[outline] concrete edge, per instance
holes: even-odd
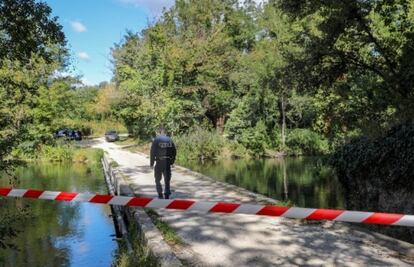
[[[133,221],[137,226],[137,236],[141,243],[147,247],[149,251],[159,263],[161,267],[182,267],[183,265],[175,254],[172,249],[164,240],[161,233],[158,229],[154,224],[151,219],[142,208],[125,207],[124,209],[126,217],[129,221]],[[134,196],[134,192],[130,187],[127,181],[120,175],[118,170],[114,170],[115,176],[116,174],[120,182],[120,191],[121,195],[128,196]]]
[[[171,266],[176,267],[183,266],[181,262],[177,257],[168,244],[163,239],[161,234],[150,218],[143,209],[137,208],[130,208],[129,211],[130,215],[130,219],[133,219],[136,224],[138,228],[138,232],[139,238],[143,242],[160,264],[160,266],[164,267]]]

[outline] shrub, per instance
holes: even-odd
[[[240,137],[236,141],[240,142],[243,146],[250,150],[255,155],[263,155],[265,151],[265,148],[269,146],[270,142],[270,140],[267,134],[265,124],[261,121],[259,121],[254,128],[247,128],[243,130]]]
[[[73,148],[69,145],[60,145],[56,146],[48,145],[43,145],[40,150],[40,157],[38,157],[42,160],[54,161],[59,162],[68,161],[72,160],[73,154]]]
[[[308,129],[294,129],[289,132],[287,136],[286,145],[288,146],[289,152],[295,155],[318,155],[328,153],[329,149],[328,141],[316,133]]]
[[[400,125],[392,129],[383,136],[375,139],[359,138],[353,140],[336,151],[331,158],[330,162],[333,166],[344,189],[347,207],[351,209],[397,213],[412,214],[414,211],[413,198],[414,200],[414,193],[412,189],[414,186],[414,123],[411,122]],[[370,226],[373,228],[406,240],[412,242],[414,241],[414,230],[405,228],[400,228],[396,227],[392,228]]]
[[[87,151],[83,150],[75,150],[73,154],[72,161],[75,162],[82,163],[87,161],[88,159]]]
[[[223,148],[224,142],[223,138],[220,134],[215,131],[208,130],[198,127],[194,127],[188,133],[174,138],[175,143],[177,148],[177,160],[183,162],[190,160],[195,160],[214,159],[218,157],[221,152]]]
[[[241,144],[235,141],[231,140],[227,140],[225,145],[224,145],[221,157],[226,159],[237,158],[248,158],[250,155],[250,153],[248,149],[246,148]]]

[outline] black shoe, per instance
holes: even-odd
[[[161,194],[159,194],[158,197],[158,199],[163,199],[163,195]]]
[[[166,193],[165,198],[165,199],[169,199],[170,195],[167,195]]]

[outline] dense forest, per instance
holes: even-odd
[[[267,1],[258,7],[254,1],[220,0],[206,0],[200,1],[178,0],[174,6],[143,31],[137,33],[129,32],[121,42],[113,48],[115,95],[111,108],[114,115],[123,120],[130,133],[137,137],[145,139],[153,135],[155,126],[164,124],[173,136],[185,136],[184,140],[201,140],[191,135],[209,135],[201,132],[207,130],[225,137],[224,143],[239,152],[239,145],[256,155],[265,155],[267,150],[279,151],[291,154],[321,154],[329,152],[353,138],[361,136],[374,137],[393,126],[406,121],[413,116],[413,45],[414,1],[296,1],[292,3],[284,1]],[[219,138],[202,138],[212,145],[220,142]]]
[[[107,129],[123,129],[140,142],[149,142],[159,124],[164,125],[177,143],[182,160],[206,158],[330,154],[332,164],[355,201],[348,201],[351,208],[365,206],[364,201],[370,200],[370,208],[395,212],[413,212],[414,208],[403,201],[393,205],[381,194],[386,188],[408,198],[412,195],[410,184],[414,177],[414,134],[413,130],[414,104],[414,0],[361,1],[357,0],[304,0],[294,1],[268,0],[259,5],[253,0],[177,0],[174,6],[164,12],[140,32],[129,32],[112,47],[113,77],[111,82],[92,87],[82,86],[79,78],[60,75],[71,65],[63,29],[47,4],[32,0],[0,0],[0,170],[11,170],[20,158],[32,158],[45,153],[56,153],[50,148],[62,147],[53,137],[53,132],[62,127],[80,128],[85,135],[99,136]],[[8,227],[0,229],[0,247],[2,237],[13,232]],[[9,225],[14,216],[4,216],[2,225]]]

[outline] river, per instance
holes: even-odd
[[[56,202],[40,200],[16,199],[0,199],[0,212],[20,206],[28,206],[31,211],[32,217],[20,221],[15,227],[19,230],[18,235],[9,241],[18,249],[0,249],[0,266],[110,266],[114,259],[117,249],[117,243],[113,239],[115,234],[112,220],[109,216],[110,211],[108,206],[83,203]],[[330,168],[326,166],[320,158],[314,157],[250,160],[223,160],[212,162],[188,162],[182,165],[221,181],[233,184],[278,200],[286,200],[297,206],[305,207],[344,208],[344,197],[339,183]],[[106,193],[103,175],[99,165],[37,163],[18,168],[16,174],[20,181],[19,188],[32,188],[56,191],[95,192]],[[8,186],[8,179],[3,177],[0,181],[0,186]]]
[[[344,198],[340,184],[330,168],[323,162],[322,158],[314,157],[300,157],[298,158],[271,159],[251,160],[222,160],[202,163],[198,162],[193,162],[179,163],[182,165],[193,170],[214,178],[218,180],[242,187],[250,191],[256,192],[277,200],[281,200],[288,201],[296,206],[314,208],[344,208]]]
[[[113,240],[115,233],[112,219],[109,217],[110,213],[109,206],[84,203],[55,202],[44,200],[16,199],[0,199],[0,213],[4,213],[6,209],[12,209],[28,205],[32,215],[24,220],[19,220],[15,227],[19,232],[15,238],[8,240],[18,249],[0,249],[0,266],[110,266],[113,261],[118,247],[117,242]],[[29,188],[58,191],[89,192],[93,193],[98,192],[103,193],[107,192],[102,172],[99,165],[38,163],[18,168],[16,174],[20,182],[16,187],[23,188]],[[8,186],[8,179],[3,176],[0,180],[0,186]]]

